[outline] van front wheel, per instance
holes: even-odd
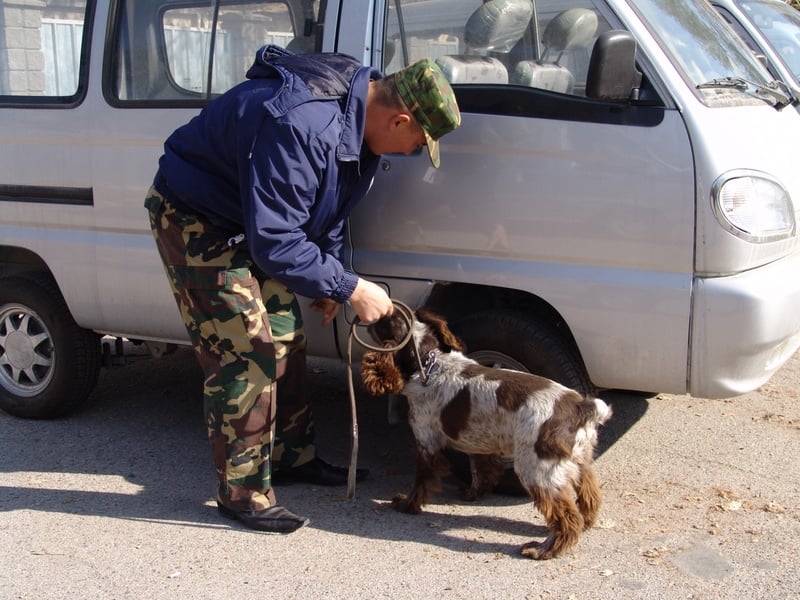
[[[43,274],[32,273],[0,279],[0,409],[15,416],[27,418],[52,418],[66,414],[86,400],[96,383],[100,366],[100,349],[99,336],[78,326],[73,319],[63,298],[51,278]]]
[[[587,395],[595,392],[577,350],[565,333],[558,330],[556,326],[518,310],[500,309],[483,311],[470,315],[452,325],[452,330],[465,343],[469,357],[484,365],[525,371],[551,379]]]

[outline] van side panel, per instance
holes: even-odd
[[[155,174],[166,134],[190,119],[197,110],[171,110],[167,111],[125,108],[121,109],[102,104],[94,110],[95,120],[93,127],[96,137],[96,150],[92,157],[93,170],[98,174],[108,174],[95,177],[96,247],[101,251],[96,258],[97,290],[103,301],[91,327],[102,331],[125,332],[128,337],[144,336],[174,341],[184,341],[188,338],[169,287],[150,232],[147,213],[143,205],[145,195]],[[104,139],[101,131],[117,130],[118,134]]]
[[[554,306],[570,326],[593,382],[600,387],[685,392],[694,245],[694,174],[691,148],[683,122],[677,111],[657,109],[663,113],[657,124],[624,126],[553,119],[464,113],[462,127],[441,140],[442,167],[436,171],[422,157],[385,156],[371,193],[353,215],[354,264],[360,273],[455,282],[469,282],[527,291]]]

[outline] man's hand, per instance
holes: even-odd
[[[372,282],[360,278],[356,287],[349,300],[356,314],[362,322],[367,323],[373,322],[384,316],[390,315],[393,311],[393,305],[389,297],[383,288]]]
[[[332,322],[336,315],[337,315],[341,305],[335,301],[329,298],[315,299],[311,304],[311,309],[322,314],[322,325],[326,326]]]

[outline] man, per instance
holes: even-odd
[[[350,57],[336,54],[295,55],[271,45],[259,50],[247,80],[208,104],[198,116],[168,137],[155,179],[146,199],[152,231],[180,311],[205,376],[204,405],[214,463],[219,479],[217,498],[219,512],[253,529],[289,533],[309,523],[277,503],[272,483],[299,481],[320,485],[341,485],[347,482],[347,469],[330,465],[316,455],[312,415],[304,391],[306,342],[296,293],[311,298],[325,326],[334,319],[342,303],[349,302],[361,321],[371,322],[392,312],[392,303],[382,287],[358,277],[340,263],[346,216],[369,189],[381,153],[413,153],[425,145],[435,167],[439,165],[438,138],[460,125],[460,115],[451,87],[432,61],[424,60],[386,78]]]

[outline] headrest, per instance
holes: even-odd
[[[598,22],[597,16],[594,11],[584,8],[573,8],[561,12],[548,23],[542,35],[542,44],[550,51],[561,52],[576,47],[588,45],[594,37],[597,30]]]
[[[470,17],[465,27],[464,41],[469,50],[488,51],[507,53],[514,47],[524,34],[532,15],[533,9],[531,0],[489,0],[480,6]]]

